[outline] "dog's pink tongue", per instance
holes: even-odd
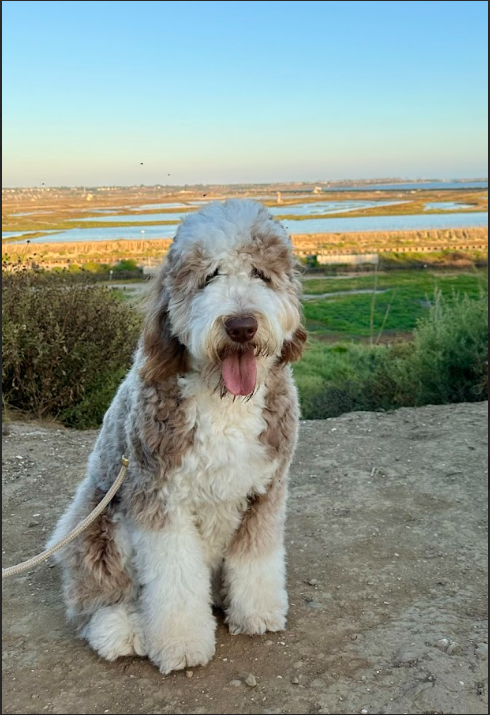
[[[233,353],[224,358],[222,365],[222,374],[226,387],[230,393],[237,396],[240,395],[244,396],[252,393],[255,388],[257,376],[257,368],[255,355],[253,349],[243,353]]]

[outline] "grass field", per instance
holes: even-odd
[[[474,298],[487,291],[487,271],[475,269],[472,273],[438,273],[420,270],[416,271],[398,271],[347,278],[306,279],[303,283],[305,294],[320,297],[304,300],[304,311],[308,330],[316,338],[330,341],[365,339],[391,339],[412,332],[418,319],[425,315],[437,289],[447,296],[457,292]],[[322,294],[361,290],[372,290],[376,288],[383,293],[321,297]]]
[[[304,412],[309,417],[325,414],[339,414],[354,408],[346,396],[350,386],[368,383],[375,373],[380,361],[386,359],[386,345],[399,343],[401,347],[412,339],[413,333],[420,320],[430,315],[432,307],[439,299],[436,294],[448,299],[466,297],[475,301],[488,294],[488,275],[486,270],[475,269],[470,272],[436,272],[420,270],[403,270],[349,277],[304,278],[303,283],[305,295],[318,297],[305,299],[303,303],[306,325],[310,335],[308,347],[301,361],[294,368]],[[327,405],[322,405],[318,414],[314,406],[325,385],[342,386],[341,390],[335,389],[328,394]],[[343,295],[345,291],[370,290],[370,293]],[[374,294],[374,288],[384,292]]]

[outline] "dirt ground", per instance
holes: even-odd
[[[220,620],[216,659],[207,667],[164,677],[145,659],[132,658],[109,664],[94,655],[65,622],[57,570],[46,566],[3,583],[3,713],[178,713],[387,713],[487,713],[487,534],[486,403],[402,410],[392,413],[357,413],[321,422],[304,422],[292,476],[288,531],[290,614],[287,632],[259,637],[230,636]],[[3,563],[8,566],[37,553],[76,485],[96,434],[15,422],[10,435],[3,437]],[[257,679],[255,687],[243,682],[250,673]]]

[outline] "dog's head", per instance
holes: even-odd
[[[300,322],[300,284],[296,277],[291,241],[285,230],[260,203],[244,200],[230,200],[223,203],[213,203],[188,216],[179,228],[166,260],[154,282],[143,337],[144,362],[141,375],[148,382],[161,381],[192,368],[201,370],[211,379],[213,375],[223,394],[251,395],[264,372],[277,361],[287,362],[299,359],[307,336]]]

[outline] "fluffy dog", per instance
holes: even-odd
[[[82,535],[59,553],[67,613],[82,635],[99,655],[109,660],[133,654],[146,655],[164,673],[209,662],[215,651],[215,622],[212,605],[223,607],[231,634],[261,634],[285,629],[288,604],[285,582],[284,526],[288,471],[297,440],[298,401],[289,363],[300,358],[306,335],[300,323],[300,289],[288,234],[263,206],[252,201],[234,200],[212,204],[188,216],[179,228],[166,259],[151,288],[143,332],[132,367],[107,412],[83,481],[52,536],[51,544],[64,536],[95,507],[116,477],[123,453],[130,459],[125,483],[107,509]]]

